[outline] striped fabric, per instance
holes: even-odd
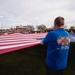
[[[1,54],[12,51],[17,50],[24,48],[25,48],[37,45],[38,44],[42,41],[40,40],[45,37],[46,33],[42,33],[30,34],[26,34],[14,33],[16,34],[4,35],[0,36],[0,54]]]
[[[0,54],[2,54],[13,51],[18,50],[24,48],[26,48],[40,44],[41,40],[45,37],[47,33],[40,33],[32,34],[28,34],[14,33],[16,34],[5,35],[1,35],[0,38]],[[75,34],[71,34],[71,42],[75,42]]]

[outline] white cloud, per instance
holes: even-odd
[[[0,16],[4,16],[2,21],[3,25],[2,27],[4,28],[8,28],[12,26],[14,27],[15,25],[19,25],[23,24],[21,25],[31,24],[35,25],[42,24],[46,24],[49,28],[52,24],[53,26],[53,21],[55,17],[59,16],[63,16],[65,18],[66,22],[66,24],[75,24],[74,20],[75,16],[74,18],[75,9],[74,5],[75,1],[73,0],[69,1],[71,0],[5,0],[7,1],[3,0],[0,0]]]

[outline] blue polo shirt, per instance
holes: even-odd
[[[47,34],[45,38],[44,38],[42,42],[43,42],[43,43],[48,45],[47,50],[46,63],[49,67],[56,70],[60,70],[66,68],[67,63],[68,55],[70,44],[70,34],[63,28],[59,28],[57,29],[52,31]]]

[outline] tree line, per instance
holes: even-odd
[[[33,31],[35,31],[36,28],[36,31],[45,32],[46,28],[47,29],[46,25],[42,24],[41,25],[37,25],[35,29],[33,25],[29,25],[23,26],[26,30]],[[18,28],[20,26],[15,26]],[[21,27],[22,27],[22,26],[21,25]]]
[[[47,26],[43,24],[39,25],[36,26],[37,31],[43,32],[53,30],[53,27],[49,28],[45,27]],[[64,27],[68,32],[72,32],[75,33],[75,26],[72,26],[67,30],[67,26],[65,25]],[[28,25],[25,27],[31,31],[35,30],[34,26],[32,25]]]
[[[22,26],[16,26],[16,28],[12,28],[8,29],[5,30],[5,29],[0,30],[0,34],[2,34],[6,32],[9,33],[21,32],[22,33],[32,33],[33,31],[36,32],[37,31],[42,32],[48,32],[54,29],[52,28],[54,27],[49,28],[45,27],[47,26],[43,24],[39,25],[38,26],[37,24],[36,29],[35,31],[35,27],[32,25],[28,25],[24,26],[20,25]],[[71,33],[69,32],[75,33],[75,26],[71,26],[68,30],[66,25],[65,27],[64,25],[65,29],[67,29],[68,32]],[[21,29],[18,29],[19,28]]]

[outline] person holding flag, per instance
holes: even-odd
[[[64,69],[66,68],[67,64],[68,54],[70,46],[70,35],[64,28],[64,18],[60,16],[59,16],[55,18],[54,23],[54,30],[49,32],[48,33],[44,39],[43,39],[41,43],[42,45],[47,44],[47,48],[46,63],[46,75],[63,75],[64,73]]]

